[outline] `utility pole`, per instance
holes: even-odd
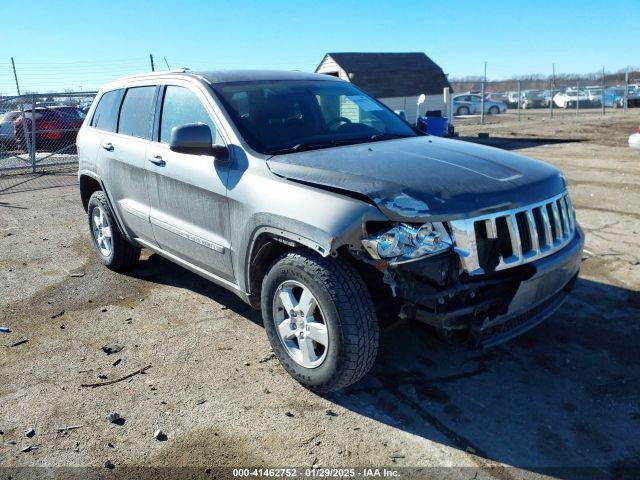
[[[481,124],[483,124],[484,126],[485,121],[484,117],[485,113],[484,111],[485,101],[485,89],[487,70],[487,63],[485,60],[484,65],[484,69],[483,80],[481,88]]]
[[[33,142],[29,141],[26,123],[26,119],[24,109],[23,102],[21,98],[19,98],[19,108],[21,113],[22,121],[22,128],[25,142],[25,148],[29,154],[32,166],[32,170],[35,174],[35,152],[30,147]],[[16,69],[14,59],[15,58],[11,57],[11,61],[15,80],[18,97],[21,97],[21,95]],[[32,123],[31,130],[34,131],[34,126]],[[35,122],[35,114],[33,114],[32,117]],[[32,137],[34,136],[32,133]]]
[[[603,65],[602,70],[601,93],[601,114],[605,116],[605,68]]]
[[[152,72],[156,71],[155,70],[153,55],[151,54],[149,55],[151,68]]]
[[[519,122],[521,119],[521,82],[522,81],[518,80],[517,87],[517,116]]]
[[[553,63],[552,66],[552,74],[550,94],[551,98],[553,98],[555,89],[555,63]],[[554,117],[553,116],[553,101],[550,101],[549,104],[550,114],[550,118]]]
[[[629,66],[628,64],[626,69],[625,76],[625,89],[623,103],[624,101],[624,112],[626,113],[628,109],[628,104],[629,84]]]
[[[18,96],[21,96],[20,89],[17,75],[16,70],[14,59],[15,58],[11,57],[11,60],[16,87]]]

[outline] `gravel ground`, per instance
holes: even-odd
[[[370,375],[346,391],[322,397],[309,392],[293,381],[272,357],[259,315],[232,295],[157,256],[146,253],[139,266],[124,275],[110,272],[95,260],[77,187],[35,188],[0,195],[0,324],[12,330],[0,335],[0,467],[0,478],[38,476],[42,471],[7,467],[87,467],[94,475],[112,475],[138,467],[192,467],[185,471],[208,476],[208,467],[423,467],[428,470],[400,470],[407,475],[478,478],[636,478],[640,467],[640,267],[640,156],[627,149],[626,138],[640,123],[640,112],[626,116],[542,119],[542,115],[521,123],[506,115],[485,126],[458,124],[461,135],[470,139],[486,131],[494,144],[551,162],[566,172],[579,219],[587,234],[585,259],[575,292],[552,318],[518,339],[486,351],[471,351],[444,346],[417,325],[396,325],[382,333],[380,354]],[[117,379],[150,365],[149,369],[122,382],[95,388],[80,386]],[[125,348],[108,356],[101,347],[116,344]],[[114,425],[105,417],[117,411],[125,420]],[[72,469],[58,475],[67,478],[88,470]],[[158,428],[168,436],[165,442],[153,438]],[[103,467],[108,460],[116,466],[112,471]],[[24,433],[31,427],[36,433],[30,438]],[[69,425],[81,428],[58,432]]]

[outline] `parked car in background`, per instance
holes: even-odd
[[[624,107],[625,87],[609,87],[604,90],[604,103],[605,107],[614,108],[620,108]]]
[[[640,85],[634,85],[629,85],[628,102],[628,106],[631,107],[640,107]]]
[[[482,108],[482,96],[478,94],[462,94],[453,97],[454,101],[469,103],[473,105],[476,113],[480,113]],[[487,114],[494,114],[505,113],[507,109],[506,103],[491,101],[485,99],[484,104],[484,112]]]
[[[519,96],[519,92],[515,91],[509,91],[507,95],[507,99],[506,103],[509,108],[517,108],[518,104],[518,101],[519,97],[522,98],[522,93],[521,91]]]
[[[0,146],[3,146],[5,148],[11,148],[16,146],[16,140],[14,130],[14,122],[20,115],[20,111],[9,111],[0,116]]]
[[[603,92],[602,88],[595,88],[591,87],[586,89],[586,93],[588,98],[589,104],[592,107],[601,106],[602,102],[602,92]]]
[[[53,151],[62,149],[75,144],[76,135],[84,120],[85,113],[76,107],[62,106],[54,106],[50,107],[36,107],[35,111],[31,110],[26,111],[24,119],[20,117],[14,121],[14,132],[17,144],[22,149],[27,149],[25,138],[25,130],[30,139],[33,124],[35,119],[35,136],[36,150],[46,150]],[[26,122],[23,129],[22,121]]]
[[[452,108],[455,116],[471,115],[476,113],[476,107],[472,102],[468,101],[463,101],[460,97],[459,99],[455,95],[452,99]]]
[[[565,92],[557,93],[553,98],[553,102],[557,107],[566,109],[569,108],[575,108],[577,103],[579,102],[579,105],[586,108],[591,106],[588,94],[584,91],[570,90],[566,90]]]
[[[289,71],[183,71],[141,75],[112,82],[101,89],[78,136],[80,199],[97,259],[117,272],[135,266],[144,247],[229,290],[262,313],[263,326],[276,358],[293,378],[316,393],[342,389],[362,378],[372,366],[377,355],[381,320],[403,319],[411,336],[419,321],[430,326],[443,340],[475,347],[495,345],[531,329],[555,312],[575,284],[581,265],[584,233],[577,223],[565,177],[555,166],[507,151],[418,133],[384,105],[350,83],[332,76]],[[248,348],[264,348],[257,328],[253,328]],[[245,334],[233,341],[247,342]]]
[[[543,98],[544,98],[544,107],[546,108],[550,106],[553,98],[554,94],[560,92],[557,89],[552,91],[548,89],[544,89],[546,90],[541,90]]]
[[[538,108],[542,108],[546,106],[546,100],[543,90],[527,90],[522,93],[521,108],[525,109]]]
[[[628,141],[630,148],[640,151],[640,127],[639,127],[636,133],[632,134],[629,138]]]
[[[508,103],[508,92],[498,92],[494,93],[489,93],[485,95],[485,99],[489,101],[496,102],[504,103],[506,106]]]

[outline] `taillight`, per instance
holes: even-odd
[[[637,132],[638,133],[640,134],[640,127],[638,127]]]

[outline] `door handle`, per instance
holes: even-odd
[[[101,144],[102,148],[108,151],[114,151],[114,147],[112,143],[108,142],[107,143],[103,143]]]
[[[166,162],[163,160],[161,155],[156,155],[148,157],[148,161],[158,166],[162,166],[166,165]]]

